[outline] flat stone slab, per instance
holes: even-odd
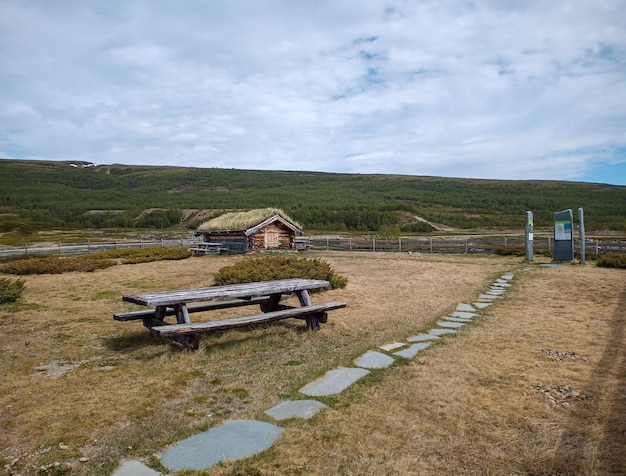
[[[512,286],[510,283],[499,280],[498,280],[493,284],[491,285],[494,287],[503,288],[507,288]]]
[[[469,323],[473,321],[471,319],[461,318],[450,316],[446,316],[442,318],[446,321],[448,321],[462,323]]]
[[[321,410],[328,407],[324,404],[314,400],[298,400],[294,401],[286,401],[279,404],[265,412],[267,415],[279,421],[291,418],[295,418],[308,419],[312,417]]]
[[[500,296],[492,295],[488,294],[481,294],[479,297],[480,300],[492,300],[497,299],[502,297]]]
[[[512,273],[508,273],[501,276],[501,279],[509,281],[507,280],[509,280],[513,279],[514,275]]]
[[[492,304],[491,302],[475,302],[474,304],[477,308],[482,309],[484,309]]]
[[[479,316],[479,314],[470,312],[459,311],[455,311],[451,316],[453,317],[467,319],[471,319],[475,317]]]
[[[491,287],[488,292],[488,294],[501,295],[505,294],[507,290],[495,288]]]
[[[453,329],[436,328],[429,330],[429,334],[440,336],[448,334],[455,334],[458,332],[457,331]]]
[[[150,468],[141,462],[133,460],[126,461],[112,473],[112,476],[166,476],[165,474]]]
[[[391,357],[387,355],[380,352],[374,351],[369,351],[364,354],[358,358],[354,361],[355,366],[370,369],[380,369],[389,367],[395,360]]]
[[[414,358],[420,351],[425,349],[432,344],[429,342],[424,342],[422,343],[417,343],[412,345],[406,349],[396,352],[393,354],[401,357],[409,359]]]
[[[441,338],[437,335],[436,335],[428,333],[426,334],[421,334],[414,336],[408,338],[407,341],[412,343],[419,342],[429,341],[439,339]]]
[[[209,468],[222,461],[236,460],[259,453],[268,449],[282,433],[283,429],[275,425],[265,422],[250,420],[231,420],[221,425],[183,440],[161,455],[161,461],[164,466],[177,470],[199,470]]]
[[[446,328],[457,329],[463,327],[467,323],[459,322],[444,321],[440,321],[436,323],[439,327]]]
[[[394,343],[386,344],[379,347],[382,350],[389,352],[405,346],[407,345],[404,343],[396,342]]]
[[[341,367],[328,371],[325,375],[301,388],[300,392],[308,396],[323,396],[336,394],[341,392],[361,378],[370,373],[370,371],[362,368],[352,368]]]
[[[465,312],[473,312],[476,310],[472,305],[464,303],[462,303],[458,305],[457,304],[456,311]]]

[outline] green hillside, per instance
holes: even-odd
[[[214,214],[229,210],[274,207],[283,209],[308,230],[327,231],[376,231],[386,226],[398,226],[402,232],[430,231],[431,227],[417,217],[446,226],[465,229],[523,227],[526,209],[533,211],[536,227],[551,226],[554,211],[584,207],[587,230],[626,230],[626,187],[576,182],[480,180],[390,175],[370,175],[175,167],[113,165],[95,166],[80,163],[10,160],[0,160],[0,232],[54,228],[143,228],[196,227],[205,216],[189,210],[212,210]]]

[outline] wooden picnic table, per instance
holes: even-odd
[[[258,282],[139,294],[123,296],[123,301],[154,308],[146,311],[137,311],[115,314],[114,318],[119,321],[142,320],[144,324],[153,334],[172,338],[194,349],[198,348],[200,336],[206,332],[240,327],[293,317],[306,320],[308,327],[313,330],[318,330],[321,323],[325,323],[327,319],[326,311],[346,307],[345,303],[335,302],[313,305],[308,291],[329,286],[329,282],[324,280],[295,278],[291,279]],[[258,315],[191,324],[190,313],[214,310],[259,304],[263,313]],[[280,306],[282,296],[293,292],[298,296],[300,307]],[[165,320],[165,316],[176,315],[177,324],[168,324]],[[204,303],[199,305],[190,306],[191,303]]]

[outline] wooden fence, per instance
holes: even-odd
[[[336,251],[390,252],[459,254],[494,254],[501,250],[519,251],[525,255],[525,243],[523,237],[508,236],[494,237],[475,236],[461,237],[403,237],[395,239],[381,239],[377,237],[363,237],[312,236],[297,238],[297,250]],[[184,247],[191,248],[197,245],[197,239],[172,239],[78,243],[70,244],[36,244],[17,247],[0,246],[0,260],[4,257],[20,255],[25,256],[47,255],[72,256],[88,254],[93,252],[117,249],[159,247]],[[604,254],[609,253],[626,253],[626,241],[612,240],[596,240],[590,239],[585,242],[586,253]],[[536,237],[534,241],[534,253],[552,250],[553,242],[552,237]],[[579,242],[575,239],[575,251],[579,251]]]
[[[364,238],[346,237],[320,237],[313,236],[298,238],[298,249],[346,251],[389,252],[467,254],[495,254],[501,250],[518,251],[525,255],[525,241],[523,237],[508,236],[492,237],[475,236],[461,237],[403,237],[395,239],[381,239],[377,237]],[[598,254],[626,252],[626,241],[607,241],[590,239],[585,241],[585,252]],[[552,250],[554,238],[550,237],[535,237],[533,248],[535,253]],[[576,239],[574,245],[575,251],[579,251],[580,243]]]

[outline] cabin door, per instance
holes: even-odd
[[[278,231],[270,230],[266,230],[265,233],[265,248],[268,249],[278,249],[280,244],[279,237],[279,233]]]

